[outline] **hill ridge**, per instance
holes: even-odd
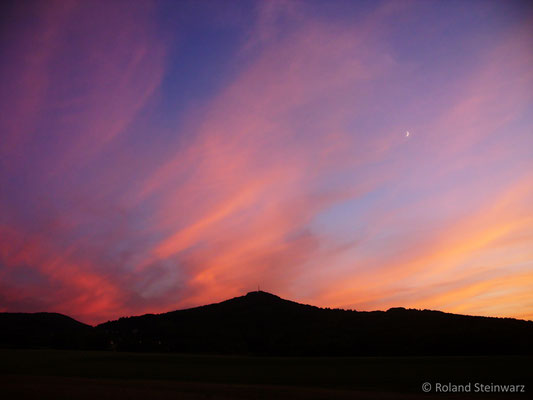
[[[55,313],[20,314],[0,313],[0,347],[43,347],[111,349],[126,351],[270,355],[319,355],[323,356],[372,355],[438,355],[533,354],[533,322],[515,319],[450,314],[441,311],[408,309],[396,306],[385,311],[361,311],[323,308],[295,302],[264,291],[255,291],[220,302],[163,313],[124,317],[91,327],[68,317],[58,319]]]

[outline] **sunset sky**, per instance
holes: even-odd
[[[93,324],[128,315],[162,312],[220,301],[260,288],[291,300],[320,306],[373,310],[401,306],[477,315],[533,319],[533,6],[529,1],[72,1],[3,2],[0,15],[0,311],[56,311]]]

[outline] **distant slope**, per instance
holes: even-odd
[[[320,308],[285,300],[269,293],[257,291],[219,303],[156,315],[151,314],[120,319],[92,327],[60,314],[50,313],[0,313],[0,347],[32,348],[109,349],[125,351],[273,355],[303,355],[346,356],[369,355],[533,355],[533,322],[506,318],[491,318],[457,315],[434,311],[397,308],[386,311],[362,312]]]
[[[82,323],[64,315],[56,313],[0,313],[0,347],[28,348],[40,348],[45,347],[50,348],[95,348],[102,347],[106,341],[101,339],[95,340],[99,333],[92,327]]]
[[[324,309],[288,301],[266,292],[251,292],[246,295],[215,304],[162,314],[125,318],[99,325],[96,329],[112,342],[115,349],[129,351],[163,351],[193,353],[258,354],[273,355],[326,355],[337,356],[360,355],[434,355],[533,354],[533,322],[511,319],[476,317],[450,314],[436,311],[409,310],[398,308],[387,311],[364,312]]]

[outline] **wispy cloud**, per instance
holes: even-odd
[[[197,67],[203,66],[204,51],[219,50],[224,67],[215,87],[193,100],[175,93],[193,78],[177,67],[187,55],[174,38],[182,34],[184,42],[202,34],[179,28],[165,13],[176,11],[169,4],[145,2],[126,7],[121,2],[53,2],[14,9],[22,20],[37,21],[8,28],[16,40],[1,47],[10,63],[0,67],[9,89],[0,98],[2,113],[0,232],[4,239],[0,245],[0,309],[25,311],[54,310],[91,322],[145,312],[158,312],[220,300],[260,286],[279,295],[325,306],[344,306],[365,309],[405,306],[492,315],[531,316],[531,245],[531,118],[526,114],[532,103],[531,23],[502,23],[492,9],[477,4],[470,15],[484,15],[488,22],[476,22],[481,33],[491,22],[498,22],[498,41],[484,39],[474,28],[464,28],[465,43],[451,43],[446,34],[452,21],[417,3],[358,6],[357,23],[338,9],[321,14],[315,5],[293,2],[262,3],[250,14],[256,22],[216,27],[226,35],[208,34],[194,47]],[[448,59],[432,60],[424,33],[447,45]],[[201,81],[191,83],[200,92]]]

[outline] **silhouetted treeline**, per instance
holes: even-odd
[[[433,311],[409,310],[397,308],[386,311],[364,312],[320,308],[288,301],[264,292],[252,292],[244,296],[210,305],[156,315],[150,314],[137,317],[122,318],[91,328],[83,324],[79,331],[73,328],[69,328],[72,335],[81,334],[80,348],[94,348],[96,344],[102,348],[127,351],[236,354],[314,356],[399,355],[452,355],[533,354],[533,322],[504,318],[492,318],[465,316]],[[0,343],[6,344],[5,335],[0,335]],[[49,345],[56,348],[59,336]],[[0,328],[5,324],[0,316]],[[36,335],[30,335],[34,344]]]

